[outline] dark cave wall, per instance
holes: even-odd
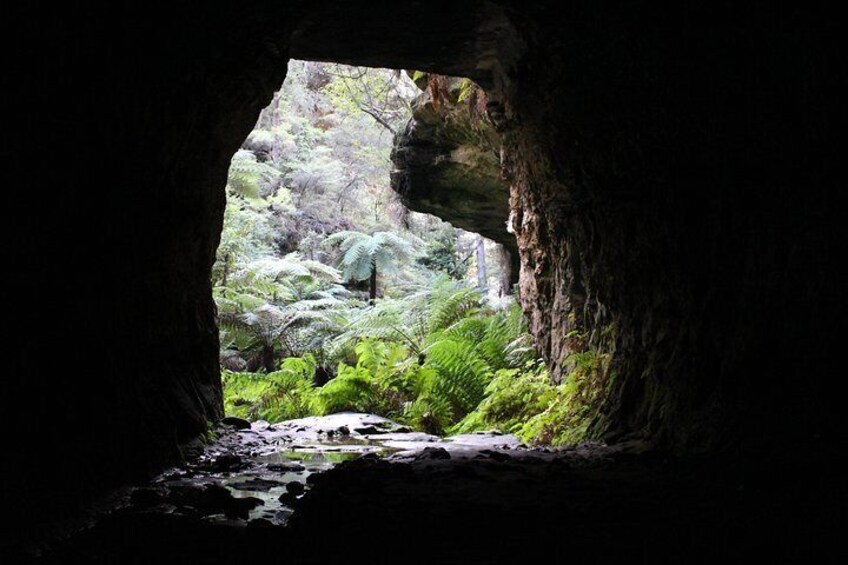
[[[505,171],[512,184],[511,219],[521,253],[521,300],[531,320],[531,329],[557,378],[568,370],[569,332],[576,329],[588,336],[589,346],[612,356],[610,393],[592,427],[595,435],[637,432],[684,451],[735,449],[751,454],[782,442],[805,441],[840,432],[825,390],[837,366],[828,348],[836,346],[838,296],[833,254],[836,219],[832,205],[829,115],[839,107],[828,91],[834,80],[828,73],[833,37],[824,25],[827,15],[801,9],[714,6],[669,9],[635,4],[571,6],[557,20],[514,14],[529,46],[515,73],[504,135]]]
[[[222,416],[217,330],[209,277],[222,224],[225,184],[229,160],[284,77],[287,59],[285,17],[268,10],[260,22],[240,12],[198,15],[190,6],[174,6],[167,18],[128,6],[103,12],[92,6],[90,12],[40,14],[37,31],[50,30],[49,49],[26,69],[36,80],[16,85],[19,107],[24,109],[8,156],[20,187],[8,203],[18,216],[4,226],[9,236],[15,300],[6,312],[22,326],[10,345],[13,360],[10,425],[28,422],[28,431],[12,438],[13,459],[22,463],[4,468],[3,499],[24,500],[23,514],[36,513],[38,519],[54,519],[83,496],[158,469],[182,457],[181,447],[207,432],[209,423]],[[47,513],[36,503],[44,496],[54,510]],[[65,475],[56,485],[57,464]]]

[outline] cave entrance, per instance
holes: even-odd
[[[256,458],[261,468],[282,471],[282,485],[297,484],[341,461],[367,454],[388,454],[446,441],[476,449],[519,445],[518,437],[500,435],[527,421],[533,410],[498,411],[500,423],[486,404],[507,401],[493,393],[515,381],[526,387],[540,385],[546,376],[512,292],[510,251],[482,235],[456,227],[427,212],[437,213],[470,229],[488,215],[484,228],[506,243],[512,239],[505,226],[507,187],[498,174],[498,137],[487,117],[485,92],[471,80],[426,73],[291,60],[284,83],[230,162],[223,230],[211,279],[218,311],[225,422],[276,441]],[[299,487],[278,486],[265,491],[266,504],[258,510],[265,519],[278,520],[278,502],[294,503]],[[481,203],[488,192],[494,192],[489,209]],[[251,491],[236,479],[231,484],[237,489]]]
[[[274,422],[342,411],[372,412],[441,434],[475,409],[493,373],[525,364],[535,357],[511,291],[511,254],[501,245],[474,232],[462,230],[426,212],[436,212],[472,229],[482,206],[465,190],[494,191],[498,207],[484,213],[500,218],[483,226],[505,242],[512,239],[505,226],[507,188],[498,177],[498,139],[485,113],[486,99],[481,88],[468,79],[424,73],[291,60],[285,82],[230,162],[223,231],[211,277],[218,311],[227,416]],[[440,371],[466,371],[466,390],[431,405],[412,390],[418,377]],[[439,173],[435,178],[420,179],[422,164],[410,165],[412,144],[430,143],[425,152]],[[439,331],[473,358],[460,367],[442,367],[447,361]],[[489,339],[487,356],[476,350],[475,338]],[[489,180],[476,171],[480,161],[490,166]],[[350,379],[368,379],[367,393]],[[464,157],[450,162],[450,154],[461,150]],[[440,185],[425,192],[425,180]],[[482,154],[469,163],[468,153]]]

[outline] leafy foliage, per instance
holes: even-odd
[[[332,412],[331,406],[361,407],[365,405],[408,423],[417,428],[440,434],[471,412],[484,399],[487,386],[496,372],[509,367],[515,361],[524,362],[525,358],[510,354],[512,345],[525,331],[517,306],[507,311],[495,311],[485,306],[477,292],[442,279],[432,290],[409,294],[403,299],[385,300],[365,310],[351,322],[348,330],[335,338],[333,352],[343,352],[354,341],[358,360],[355,368],[340,362],[336,380],[351,380],[346,384],[336,385],[323,394],[345,399],[325,403],[324,410]],[[370,379],[375,388],[366,401],[364,383]]]
[[[519,436],[536,443],[556,445],[563,445],[575,443],[585,438],[593,416],[597,409],[597,400],[609,381],[609,357],[590,350],[572,354],[567,362],[573,362],[573,368],[560,386],[556,387],[556,395],[551,400],[546,409],[528,420],[519,431]]]
[[[315,359],[308,355],[301,358],[285,359],[279,371],[257,374],[225,371],[222,376],[226,414],[252,419],[264,419],[270,421],[278,421],[303,417],[312,413],[311,405],[313,392],[311,379],[315,368]]]
[[[460,259],[457,251],[456,236],[451,233],[452,237],[441,234],[427,242],[424,254],[417,258],[417,262],[424,267],[448,275],[451,279],[460,280],[465,276],[467,269],[465,262]]]
[[[423,378],[421,369],[417,366],[408,363],[408,349],[397,343],[364,340],[356,346],[357,362],[355,367],[340,363],[336,377],[317,391],[317,412],[324,414],[345,411],[369,412],[388,415],[396,418],[401,416],[404,404],[413,392],[417,381]]]
[[[280,171],[269,165],[258,161],[256,155],[251,151],[240,148],[232,158],[228,176],[227,189],[234,194],[246,200],[261,203],[263,198],[273,189],[273,181],[280,177]]]
[[[485,391],[485,398],[473,412],[469,414],[456,426],[455,431],[463,433],[487,429],[495,429],[507,433],[520,433],[527,421],[545,411],[556,397],[556,387],[552,385],[544,366],[536,361],[531,361],[520,369],[503,369],[498,371],[495,377],[488,385]]]
[[[318,344],[325,335],[337,329],[342,324],[339,312],[345,307],[345,290],[334,282],[338,280],[338,273],[334,269],[313,261],[304,260],[293,254],[282,258],[265,257],[244,264],[231,275],[226,285],[216,286],[213,291],[218,307],[222,349],[239,351],[247,366],[251,364],[255,367],[257,357],[266,370],[271,371],[278,351],[284,351],[287,356],[297,356],[313,349],[320,349]]]
[[[501,370],[486,388],[486,397],[473,412],[467,415],[452,431],[462,433],[488,429],[493,429],[515,434],[525,442],[557,446],[577,443],[585,438],[590,424],[597,410],[597,401],[601,393],[610,381],[608,371],[608,357],[591,350],[572,354],[573,368],[560,386],[552,384],[543,365],[537,362],[530,362],[521,370]]]
[[[346,281],[354,280],[361,281],[371,278],[372,282],[370,295],[372,299],[376,297],[376,272],[393,272],[396,267],[396,262],[409,260],[414,252],[414,245],[406,239],[392,232],[378,231],[370,234],[354,231],[341,231],[326,238],[322,245],[326,248],[332,248],[337,246],[341,254],[338,262],[342,270],[342,276]]]

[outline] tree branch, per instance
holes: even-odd
[[[363,106],[359,106],[359,109],[363,112],[369,115],[379,124],[389,131],[395,136],[397,132],[391,125],[375,112]]]

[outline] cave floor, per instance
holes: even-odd
[[[296,563],[489,563],[525,561],[536,555],[580,562],[713,562],[740,557],[740,552],[803,559],[813,543],[787,544],[767,519],[774,514],[767,503],[753,513],[737,477],[720,471],[712,461],[674,460],[635,440],[614,445],[587,444],[565,449],[527,448],[512,436],[488,433],[443,439],[415,432],[375,415],[344,414],[321,418],[310,418],[273,425],[258,421],[243,429],[220,426],[217,439],[189,464],[168,471],[132,491],[90,527],[67,538],[39,560],[44,563],[228,563],[267,560]]]

